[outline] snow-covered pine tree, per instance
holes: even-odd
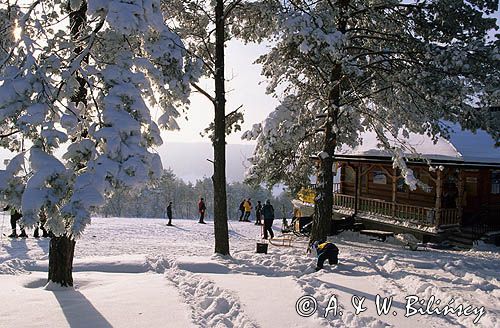
[[[214,173],[212,177],[214,188],[214,214],[215,252],[224,255],[229,254],[229,240],[227,222],[227,201],[225,168],[226,164],[225,139],[226,135],[240,128],[239,124],[243,121],[243,115],[237,109],[226,114],[224,50],[227,41],[235,37],[239,37],[246,33],[248,26],[240,23],[239,16],[244,15],[250,16],[256,21],[259,6],[254,6],[253,1],[235,0],[230,1],[216,0],[211,1],[197,0],[162,0],[162,6],[165,12],[175,14],[170,22],[171,26],[184,40],[188,53],[202,63],[203,77],[214,81],[214,90],[203,89],[200,85],[193,83],[193,87],[202,94],[212,103],[214,110],[214,120],[206,130],[212,140],[214,152]],[[252,29],[257,27],[251,25]]]
[[[332,212],[333,191],[332,170],[336,150],[343,146],[357,146],[360,132],[368,130],[375,131],[380,145],[393,153],[394,166],[400,169],[410,187],[415,188],[418,182],[405,164],[401,149],[408,147],[403,143],[390,146],[388,138],[397,139],[411,132],[447,136],[449,128],[445,121],[460,123],[463,127],[473,129],[480,127],[491,133],[498,141],[500,130],[485,115],[485,109],[500,98],[500,57],[498,44],[491,35],[491,31],[498,28],[494,19],[486,16],[498,10],[498,1],[486,0],[455,1],[445,0],[415,0],[411,1],[381,0],[374,1],[348,0],[325,1],[294,0],[281,2],[282,8],[277,12],[280,28],[276,30],[271,51],[258,60],[263,66],[263,74],[270,79],[268,93],[284,93],[282,104],[262,123],[257,125],[243,137],[259,141],[247,177],[252,180],[277,182],[282,181],[295,186],[300,181],[308,183],[312,165],[309,156],[314,155],[319,159],[317,213],[311,238],[318,240],[326,237]]]
[[[181,39],[165,25],[159,1],[130,0],[71,0],[23,1],[16,6],[0,5],[0,38],[2,45],[0,52],[0,117],[1,145],[15,152],[26,150],[12,159],[6,169],[0,172],[0,190],[14,206],[20,206],[24,225],[31,226],[37,223],[41,210],[48,214],[47,227],[56,235],[50,249],[49,280],[64,286],[72,286],[72,264],[75,241],[90,221],[91,210],[104,203],[104,198],[118,187],[135,188],[162,174],[159,155],[151,151],[151,147],[161,145],[160,128],[176,128],[177,107],[187,104],[191,80],[197,80],[200,71],[186,58]],[[152,116],[151,109],[159,110],[162,114],[156,121]],[[20,202],[12,201],[8,196],[20,193]],[[19,182],[24,178],[28,179],[22,191]]]

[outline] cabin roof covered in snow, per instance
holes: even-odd
[[[404,152],[406,156],[414,158],[410,149],[412,148],[419,154],[426,158],[436,162],[454,162],[466,164],[487,165],[500,166],[500,147],[495,147],[495,141],[488,133],[483,130],[478,130],[475,133],[469,130],[464,130],[458,125],[452,125],[452,130],[449,141],[443,137],[439,137],[436,143],[426,135],[411,133],[408,139],[399,136],[399,140],[410,146]],[[386,150],[379,147],[375,132],[368,131],[361,134],[362,144],[354,148],[342,147],[338,153],[338,156],[357,157],[391,157],[391,154]],[[390,139],[391,145],[398,145],[401,143]]]

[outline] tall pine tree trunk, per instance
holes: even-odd
[[[310,239],[311,242],[326,239],[333,223],[332,219],[333,209],[333,167],[335,151],[337,144],[337,135],[334,129],[338,123],[340,109],[340,105],[342,78],[342,67],[341,63],[336,63],[333,67],[330,80],[331,86],[328,96],[329,101],[326,118],[323,128],[324,135],[322,152],[327,156],[320,156],[320,165],[317,184],[317,194],[315,204],[315,214]],[[346,33],[347,23],[347,11],[350,0],[339,0],[340,14],[338,24],[338,30],[342,33]]]
[[[73,286],[72,267],[76,242],[71,236],[65,234],[61,236],[55,236],[51,238],[49,252],[49,267],[48,280],[59,284],[62,286]],[[80,40],[80,34],[86,23],[86,18],[87,4],[84,0],[79,10],[72,12],[68,1],[68,6],[70,21],[70,30],[72,41]],[[79,83],[79,90],[72,96],[71,101],[75,103],[86,103],[86,99],[87,91],[85,81],[82,77],[77,75],[76,78]],[[79,53],[84,49],[80,44],[75,47],[75,53]]]
[[[48,280],[59,284],[62,286],[73,286],[72,267],[76,241],[67,235],[57,236],[51,237],[49,251],[49,265]]]
[[[327,237],[331,229],[333,209],[333,174],[332,170],[333,166],[333,156],[336,145],[336,135],[333,131],[333,123],[326,123],[324,129],[325,136],[323,143],[323,153],[328,155],[328,156],[320,158],[320,165],[317,183],[317,193],[315,201],[315,214],[314,216],[311,234],[311,242],[319,240],[326,240]],[[333,117],[334,113],[329,113],[327,116],[327,120]]]
[[[227,210],[226,179],[225,172],[226,168],[225,139],[225,101],[224,54],[225,33],[224,0],[217,0],[215,9],[216,31],[215,70],[215,110],[213,147],[214,151],[214,173],[212,178],[214,189],[214,222],[215,244],[215,253],[225,255],[229,255],[229,238],[228,233]]]

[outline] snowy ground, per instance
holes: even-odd
[[[314,273],[315,257],[305,254],[305,243],[297,239],[291,247],[270,246],[268,255],[255,253],[256,241],[260,234],[260,227],[245,222],[230,222],[232,257],[213,257],[213,224],[201,225],[189,220],[176,220],[173,227],[166,227],[166,220],[142,219],[95,219],[76,246],[74,269],[75,289],[58,289],[46,285],[48,258],[48,240],[31,238],[11,240],[2,235],[0,254],[0,327],[287,327],[500,327],[500,255],[497,250],[460,252],[431,250],[411,251],[392,241],[383,243],[349,232],[333,238],[340,250],[340,264]],[[388,314],[377,315],[376,296],[393,300]],[[435,313],[449,303],[448,308],[456,310],[462,305],[462,313],[439,315]],[[404,317],[418,310],[410,295],[425,301],[420,313]],[[1,218],[2,233],[8,233],[9,219]],[[304,317],[297,315],[296,304],[301,312],[312,316]],[[328,304],[332,310],[324,317]],[[434,305],[429,302],[434,297]]]

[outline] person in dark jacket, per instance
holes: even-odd
[[[239,208],[239,210],[241,214],[240,215],[239,221],[243,221],[243,218],[245,213],[245,209],[244,205],[246,201],[246,199],[242,199],[244,200],[240,203]]]
[[[200,198],[198,205],[199,210],[200,218],[198,223],[203,224],[207,224],[204,221],[204,217],[206,209],[206,204],[205,206],[204,198]]]
[[[40,220],[36,227],[35,228],[33,235],[33,237],[38,238],[40,237],[39,232],[40,228],[42,231],[42,237],[48,237],[50,236],[49,232],[45,229],[45,225],[47,220],[47,217],[44,211],[41,211],[39,214],[39,218]]]
[[[168,221],[167,226],[172,226],[172,202],[169,202],[169,205],[167,207],[167,213]]]
[[[257,205],[256,206],[256,220],[255,225],[262,225],[261,219],[262,215],[262,211],[263,205],[262,207],[261,201],[258,201]]]
[[[335,244],[328,242],[319,241],[315,241],[312,245],[315,250],[316,250],[317,254],[317,265],[315,269],[317,271],[323,269],[324,262],[328,259],[330,265],[338,264],[338,258],[339,250]]]
[[[273,221],[275,217],[274,213],[274,209],[270,202],[270,200],[267,200],[265,205],[263,207],[262,212],[264,219],[264,239],[268,239],[268,233],[269,231],[270,239],[274,238],[274,234],[272,229]]]
[[[16,225],[18,221],[22,218],[22,214],[18,211],[15,209],[8,206],[4,208],[4,211],[10,210],[10,222],[12,230],[12,233],[7,237],[14,238],[20,237],[24,238],[28,237],[23,226],[20,225],[20,229],[21,233],[17,235]]]

